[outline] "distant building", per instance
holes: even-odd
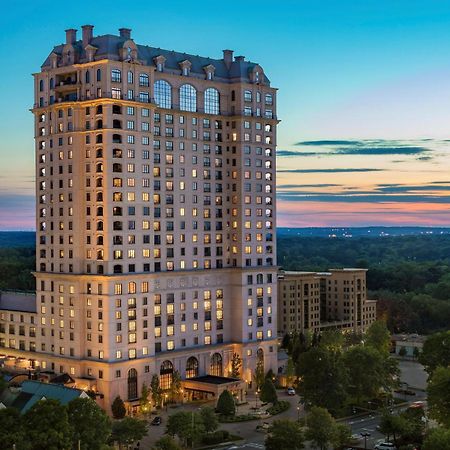
[[[426,337],[421,335],[415,334],[395,334],[391,336],[391,341],[392,345],[391,349],[392,353],[399,355],[403,347],[405,352],[404,356],[409,357],[416,357],[415,353],[422,352],[423,347]]]
[[[364,332],[376,319],[376,300],[367,300],[366,275],[367,269],[359,269],[346,268],[342,269],[331,269],[327,272],[299,272],[283,271],[278,274],[278,333],[282,335],[289,333],[310,331],[314,333],[329,328],[333,328],[357,332]]]

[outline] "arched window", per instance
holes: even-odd
[[[104,255],[104,251],[102,250],[97,250],[97,260],[103,260]]]
[[[128,71],[127,78],[127,82],[130,84],[132,84],[134,79],[133,73],[132,71]]]
[[[114,119],[113,122],[113,128],[117,129],[121,129],[122,128],[122,124],[120,120]]]
[[[196,89],[191,85],[185,84],[180,87],[180,110],[196,112],[197,108],[196,101]]]
[[[199,364],[197,358],[193,357],[189,357],[186,364],[186,379],[196,377],[198,376],[199,368]]]
[[[222,356],[218,353],[214,353],[211,358],[210,365],[210,372],[209,370],[210,375],[217,376],[221,376],[223,375],[223,371]]]
[[[103,216],[103,207],[97,207],[97,210],[96,215],[99,216]]]
[[[102,143],[102,135],[100,134],[99,133],[96,137],[96,143]]]
[[[136,369],[133,368],[128,371],[128,400],[133,400],[138,398],[138,387],[137,389],[138,375]]]
[[[139,86],[145,87],[149,87],[149,77],[147,74],[143,73],[142,72],[139,76]]]
[[[102,173],[103,171],[103,165],[102,163],[98,163],[96,166],[96,172],[98,173]]]
[[[96,201],[101,202],[103,201],[103,194],[102,192],[98,192],[96,195]]]
[[[90,72],[88,69],[85,73],[85,83],[90,83]]]
[[[154,93],[155,101],[158,106],[162,108],[170,109],[172,106],[172,99],[171,86],[167,81],[163,80],[159,80],[154,83]]]
[[[102,231],[103,229],[103,222],[101,221],[100,220],[97,224],[97,231]]]
[[[98,105],[96,109],[96,114],[102,114],[103,110],[102,112],[102,105]]]
[[[49,85],[50,89],[54,89],[54,78],[50,78],[50,82]]]
[[[39,82],[39,91],[41,91],[41,93],[44,89],[44,82],[45,81],[41,80]]]
[[[96,156],[97,158],[101,158],[103,157],[103,153],[102,148],[97,148],[96,152]]]
[[[97,68],[96,77],[97,82],[100,82],[101,80],[101,69],[99,68],[98,70]]]
[[[166,390],[170,389],[171,383],[172,385],[173,375],[173,365],[170,360],[165,360],[162,364],[160,368],[160,387],[162,390]]]
[[[103,245],[104,241],[103,238],[104,240],[103,236],[98,236],[97,239],[97,245]]]
[[[220,95],[217,89],[213,88],[209,88],[205,90],[204,97],[204,105],[205,113],[210,114],[220,114]]]
[[[96,125],[96,129],[102,129],[103,127],[103,123],[101,119],[99,120],[97,120]]]

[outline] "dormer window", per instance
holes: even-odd
[[[166,59],[164,56],[160,55],[154,58],[154,62],[156,66],[158,72],[163,72]]]
[[[255,82],[259,82],[260,80],[260,75],[259,71],[256,71],[255,74]]]
[[[189,60],[185,60],[180,63],[179,64],[181,68],[181,72],[183,76],[189,76],[191,67],[192,65],[190,61]]]
[[[206,74],[206,79],[209,80],[213,80],[214,76],[215,68],[213,65],[210,64],[205,67],[204,66],[204,70]]]
[[[162,63],[158,63],[157,66],[157,70],[160,72],[164,71],[163,70],[163,65]]]

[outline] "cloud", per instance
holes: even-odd
[[[315,140],[311,141],[301,141],[296,143],[295,145],[316,146],[330,146],[351,145],[364,145],[364,141],[348,140]]]
[[[313,193],[291,192],[282,192],[277,195],[277,199],[284,201],[307,202],[319,202],[334,203],[336,202],[351,203],[427,203],[450,204],[450,196],[413,195],[395,195],[375,193],[353,194],[321,194]]]
[[[337,184],[332,184],[324,183],[322,184],[285,184],[277,185],[277,189],[283,189],[304,188],[314,188],[333,187],[338,187],[343,185]]]
[[[368,168],[337,168],[333,169],[281,169],[276,171],[279,173],[341,173],[362,172],[371,172],[384,171],[384,169]]]
[[[341,148],[329,153],[336,155],[414,155],[419,154],[430,151],[429,149],[422,147],[412,147],[373,147],[351,148]]]

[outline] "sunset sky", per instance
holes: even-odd
[[[0,229],[34,229],[34,163],[33,120],[29,109],[33,101],[32,73],[36,72],[54,45],[63,42],[65,29],[89,23],[95,25],[94,34],[116,33],[119,27],[131,27],[137,43],[219,58],[224,48],[229,48],[262,65],[278,92],[278,115],[281,120],[278,133],[278,226],[450,225],[450,3],[441,1],[390,0],[290,1],[239,1],[217,2],[205,1],[123,2],[98,0],[57,3],[44,0],[12,2],[2,11],[0,40],[4,61],[0,75],[2,90],[0,114]]]

